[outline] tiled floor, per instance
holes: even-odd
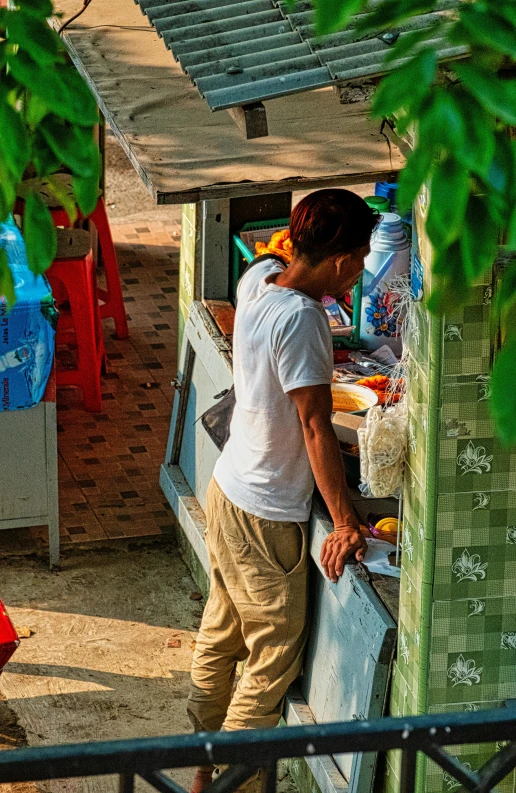
[[[164,459],[173,395],[171,380],[175,377],[177,356],[177,297],[180,227],[176,220],[171,221],[112,225],[129,322],[130,339],[121,341],[116,339],[112,320],[104,321],[104,333],[109,370],[103,378],[103,410],[101,414],[89,414],[82,408],[80,394],[76,389],[58,390],[58,424],[61,544],[162,534],[172,530],[170,508],[159,486],[159,468]],[[36,549],[46,543],[46,527],[0,532],[0,553]]]

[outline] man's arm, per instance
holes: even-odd
[[[329,511],[334,524],[334,530],[324,541],[321,552],[321,563],[327,576],[335,583],[342,574],[345,560],[354,554],[358,562],[363,560],[367,546],[352,508],[346,481],[343,459],[339,443],[331,423],[332,404],[331,385],[316,385],[303,387],[290,391],[289,395],[295,403],[301,420],[307,449],[315,480]]]

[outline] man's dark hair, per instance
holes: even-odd
[[[353,192],[343,189],[324,189],[306,195],[293,209],[290,222],[290,237],[292,241],[294,254],[301,257],[309,265],[314,267],[329,256],[348,253],[369,243],[370,238],[379,220],[378,211],[370,208],[363,199]]]

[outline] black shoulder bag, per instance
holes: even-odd
[[[220,393],[215,398],[219,397],[219,401],[205,412],[201,417],[202,424],[211,439],[221,452],[230,436],[230,426],[235,404],[234,385],[231,388]]]

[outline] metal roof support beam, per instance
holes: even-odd
[[[268,136],[268,126],[265,105],[261,102],[254,103],[228,109],[228,112],[238,127],[244,134],[246,139],[250,139]]]

